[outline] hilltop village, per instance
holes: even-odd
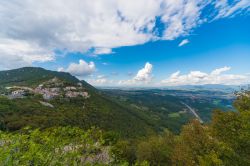
[[[8,97],[9,99],[24,98],[28,96],[35,95],[41,95],[44,100],[50,100],[57,97],[70,98],[81,97],[85,98],[85,99],[90,97],[90,96],[86,90],[85,90],[80,82],[76,85],[69,84],[62,81],[55,77],[55,78],[52,79],[41,84],[34,88],[23,86],[18,86],[6,87],[6,92],[4,95]]]

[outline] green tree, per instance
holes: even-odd
[[[247,96],[245,92],[239,96],[235,102],[235,107],[236,107],[238,111],[236,112],[223,112],[218,110],[214,112],[211,125],[211,128],[213,136],[214,137],[223,142],[227,145],[232,148],[235,154],[234,158],[231,158],[231,162],[229,163],[232,165],[250,165],[250,101],[249,96]]]
[[[136,158],[135,154],[136,148],[136,147],[133,142],[126,140],[120,140],[112,147],[111,151],[114,157],[113,157],[115,161],[113,162],[116,164],[125,163],[123,162],[128,162],[128,164],[133,164],[135,162]]]
[[[174,165],[185,165],[189,166],[202,165],[223,165],[223,160],[222,162],[221,155],[226,152],[230,154],[230,148],[227,147],[221,142],[212,137],[209,131],[209,127],[201,124],[198,120],[193,120],[188,124],[184,126],[179,137],[177,137],[176,142],[175,149],[172,155],[172,161]]]
[[[140,142],[137,147],[136,155],[139,162],[148,161],[150,165],[167,165],[171,164],[171,155],[173,150],[174,136],[171,132],[167,131],[165,131],[164,134],[157,136],[152,136],[143,141]]]
[[[213,117],[211,125],[211,128],[213,136],[214,137],[220,141],[225,143],[227,146],[231,148],[234,153],[234,155],[229,158],[225,158],[224,161],[228,161],[228,165],[250,165],[250,111],[229,112],[215,111]]]

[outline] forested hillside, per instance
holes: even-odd
[[[25,67],[23,68],[5,71],[0,71],[0,86],[11,86],[16,85],[31,86],[35,86],[43,82],[53,78],[56,77],[65,81],[76,83],[80,81],[79,80],[73,76],[68,73],[52,71],[43,69],[44,68],[30,67]]]
[[[141,112],[135,109],[132,110],[129,108],[111,100],[96,89],[84,81],[81,81],[67,73],[50,71],[40,68],[32,68],[32,67],[0,72],[0,83],[2,95],[0,97],[0,128],[3,130],[16,131],[26,126],[30,126],[34,128],[40,128],[44,129],[49,127],[60,126],[76,126],[85,129],[95,126],[107,131],[114,131],[119,135],[124,137],[126,136],[133,137],[150,133],[155,132],[157,127],[153,120],[146,119],[144,113]]]
[[[85,131],[78,128],[66,127],[67,128],[56,127],[44,130],[32,130],[27,128],[16,132],[0,132],[0,164],[3,165],[85,165],[129,165],[146,166],[150,165],[154,166],[179,165],[195,166],[199,165],[204,166],[246,166],[250,164],[250,93],[245,91],[237,94],[238,96],[235,102],[236,112],[225,112],[218,110],[214,111],[211,123],[204,125],[200,124],[196,119],[183,126],[180,134],[176,135],[167,130],[157,135],[152,135],[135,139],[118,139],[113,135],[101,131],[95,128]]]

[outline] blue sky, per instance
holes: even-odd
[[[9,2],[0,2],[0,7],[3,6],[0,21],[5,21],[5,25],[0,32],[0,58],[4,59],[0,64],[0,69],[8,69],[26,66],[38,66],[48,69],[68,72],[97,86],[166,86],[196,84],[244,84],[250,82],[250,21],[249,8],[250,4],[249,0],[225,1],[213,1],[191,0],[165,1],[161,0],[157,3],[151,0],[141,1],[143,8],[139,1],[131,5],[126,1],[119,1],[105,0],[106,3],[74,0],[68,4],[63,4],[61,0],[56,0],[53,4],[48,1],[44,1],[43,7],[26,0],[21,4],[14,0]],[[85,6],[91,7],[94,11],[82,12]],[[15,13],[13,9],[18,8],[31,9]],[[113,19],[112,13],[108,10],[116,12]],[[21,17],[14,17],[17,13]],[[59,6],[60,10],[54,10]],[[85,19],[91,20],[85,23]],[[47,13],[43,13],[45,9]]]

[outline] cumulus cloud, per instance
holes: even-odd
[[[189,43],[189,40],[187,39],[185,39],[181,41],[178,46],[180,47]]]
[[[96,68],[94,62],[92,62],[92,61],[88,63],[81,59],[80,61],[79,59],[79,63],[71,63],[68,67],[67,69],[62,68],[58,68],[58,71],[62,71],[71,73],[72,75],[80,77],[87,76],[93,73],[94,71],[95,73]]]
[[[146,82],[150,82],[152,79],[152,73],[153,65],[148,62],[147,62],[144,67],[145,68],[140,69],[137,74],[134,78],[134,80],[139,81]]]
[[[249,83],[250,79],[250,77],[247,75],[227,74],[223,73],[230,70],[231,68],[226,66],[221,68],[213,70],[211,73],[207,73],[199,71],[191,71],[190,73],[182,75],[181,76],[180,71],[178,71],[174,73],[168,78],[164,80],[161,81],[162,85],[169,86],[188,85],[197,85],[212,84],[216,84],[235,85]]]
[[[63,50],[69,52],[89,52],[91,49],[95,55],[112,53],[112,49],[118,47],[135,45],[157,40],[172,40],[178,37],[188,35],[192,29],[209,20],[217,19],[231,16],[244,11],[248,12],[250,3],[249,0],[238,0],[233,3],[231,1],[221,0],[138,0],[98,0],[94,1],[86,0],[45,0],[41,1],[19,0],[10,0],[6,1],[0,1],[0,44],[6,48],[11,48],[12,52],[7,51],[1,47],[0,52],[5,52],[0,56],[6,60],[0,63],[0,67],[10,68],[12,66],[6,63],[21,65],[31,64],[36,61],[45,61],[52,60],[54,50]],[[157,27],[156,22],[158,18],[165,27],[162,29]],[[214,12],[204,14],[205,8],[209,6]],[[25,49],[28,47],[32,49]]]
[[[249,84],[250,80],[250,75],[249,73],[243,74],[230,74],[231,67],[226,66],[221,68],[215,69],[208,73],[200,71],[191,71],[187,74],[183,74],[179,71],[172,73],[167,79],[160,81],[154,81],[152,75],[153,65],[148,62],[147,62],[143,68],[139,70],[135,76],[130,79],[124,80],[120,80],[110,79],[108,76],[104,75],[99,75],[94,78],[96,79],[87,79],[87,83],[88,82],[93,85],[98,86],[131,86],[129,87],[138,86],[148,86],[153,87],[170,86],[193,85],[218,84],[229,85],[234,85]]]
[[[117,83],[120,85],[136,85],[147,84],[151,82],[153,77],[152,75],[153,65],[148,62],[147,62],[143,68],[139,70],[134,78],[129,80],[121,80]]]

